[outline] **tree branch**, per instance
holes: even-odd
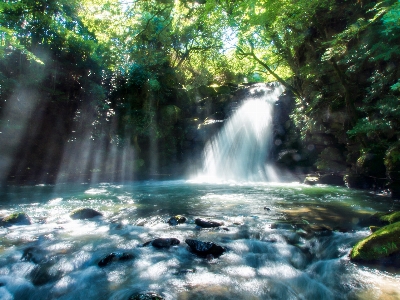
[[[282,78],[276,73],[263,61],[254,53],[254,46],[250,43],[251,51],[249,52],[242,51],[244,50],[238,47],[239,55],[243,56],[247,56],[251,57],[258,63],[263,67],[280,83],[289,90],[297,97],[303,102],[303,99],[300,93],[291,85],[285,80]]]

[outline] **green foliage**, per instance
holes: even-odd
[[[0,3],[0,100],[8,100],[19,87],[28,87],[38,92],[40,98],[54,104],[60,114],[78,123],[77,114],[83,103],[92,109],[96,117],[93,137],[109,136],[109,142],[121,145],[135,140],[135,149],[148,144],[153,137],[167,152],[182,143],[182,125],[192,101],[179,94],[191,89],[216,84],[267,81],[279,81],[297,97],[292,118],[304,141],[309,143],[329,141],[324,150],[320,147],[316,167],[321,170],[342,170],[346,163],[340,153],[346,150],[350,164],[356,165],[360,154],[372,150],[387,154],[387,166],[398,160],[391,147],[396,143],[400,126],[400,80],[397,66],[400,62],[399,27],[400,2],[395,0],[363,1],[298,0],[194,1],[151,0],[126,2],[106,0],[55,0],[45,1],[28,0],[24,1],[4,1]],[[65,126],[65,133],[71,129]]]
[[[398,171],[400,168],[400,148],[399,144],[394,144],[387,150],[384,162],[388,170],[393,171]]]
[[[317,169],[329,172],[336,172],[345,171],[346,167],[345,162],[343,156],[338,149],[330,147],[326,147],[321,153],[316,163],[316,165]]]

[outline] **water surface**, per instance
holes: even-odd
[[[52,186],[9,187],[2,194],[0,205],[0,217],[20,210],[31,216],[32,224],[24,226],[0,227],[0,299],[128,299],[130,295],[143,291],[154,291],[170,299],[399,299],[399,271],[388,269],[378,270],[349,262],[348,256],[352,246],[360,239],[370,234],[368,228],[359,226],[359,221],[374,213],[400,208],[400,203],[387,198],[359,191],[327,186],[308,186],[296,183],[228,183],[214,184],[185,181],[149,182],[127,184],[65,185]],[[200,258],[190,252],[185,242],[187,238],[211,241],[227,248],[227,252],[217,259]],[[104,216],[89,220],[72,220],[68,213],[77,207],[89,207],[100,211]],[[174,237],[182,242],[168,249],[160,250],[151,246],[142,247],[143,243],[159,237]],[[134,255],[134,260],[115,262],[103,268],[96,264],[110,252],[125,252]],[[193,222],[197,217],[224,222],[223,228],[199,230]],[[189,220],[184,224],[170,227],[165,221],[177,214],[183,215]]]

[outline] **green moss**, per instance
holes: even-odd
[[[396,223],[389,225],[383,227],[364,239],[358,242],[353,248],[350,255],[351,259],[355,261],[375,261],[386,257],[396,252],[400,252],[400,222],[396,222]]]
[[[24,213],[18,212],[7,216],[4,218],[3,219],[4,222],[11,222],[9,223],[17,222],[18,218],[20,218],[23,214],[24,216]]]
[[[380,217],[380,220],[384,222],[389,222],[387,223],[392,224],[400,221],[400,211],[396,211],[398,212],[389,213],[391,214],[386,214]]]
[[[22,212],[16,212],[12,214],[5,217],[1,220],[1,222],[3,225],[4,226],[9,226],[14,224],[19,225],[27,225],[32,224],[28,215]]]

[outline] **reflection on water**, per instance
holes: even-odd
[[[165,182],[144,182],[124,185],[100,184],[94,186],[78,185],[11,187],[3,194],[0,206],[0,217],[18,211],[25,211],[30,217],[33,224],[24,226],[0,227],[0,299],[128,299],[131,294],[149,290],[157,292],[169,299],[399,299],[399,273],[392,270],[376,270],[351,263],[348,258],[349,251],[356,241],[369,234],[368,228],[358,227],[358,221],[380,210],[399,209],[400,203],[362,192],[337,187],[317,186],[312,187],[299,184],[249,183],[209,184],[180,181]],[[189,251],[185,242],[187,238],[213,242],[225,247],[229,250],[217,259],[199,258]],[[101,211],[104,216],[93,220],[72,220],[67,214],[77,207],[88,207]],[[144,243],[159,237],[180,239],[181,244],[160,251],[152,246],[142,247]],[[112,252],[124,252],[135,256],[132,260],[114,262],[101,269],[96,263]],[[194,223],[195,218],[210,218],[224,223],[223,228],[198,229]],[[166,222],[168,218],[178,214],[183,215],[188,219],[186,223],[170,227]]]

